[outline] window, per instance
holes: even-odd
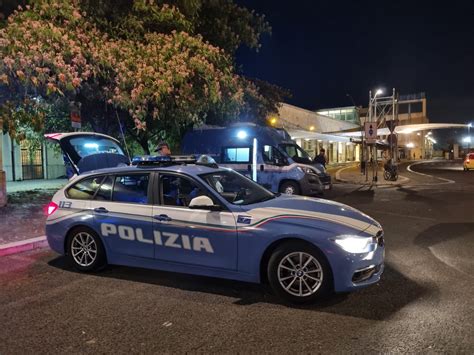
[[[148,190],[149,174],[133,174],[129,175],[115,176],[115,181],[113,189],[113,195],[112,200],[119,202],[132,203],[147,204],[148,202],[147,192]]]
[[[114,141],[105,137],[101,138],[95,137],[77,137],[69,139],[69,143],[75,151],[79,156],[81,158],[92,154],[103,153],[109,153],[120,154],[124,155],[124,153],[118,144]]]
[[[163,205],[170,206],[178,206],[187,207],[193,198],[206,194],[196,183],[187,178],[179,176],[171,175],[160,175],[160,179],[162,195],[163,199]]]
[[[276,148],[272,146],[267,145],[263,145],[263,159],[265,163],[272,164],[282,164],[286,161],[282,153]]]
[[[267,190],[253,181],[234,171],[231,170],[227,171],[220,171],[213,173],[199,175],[208,185],[230,203],[237,205],[246,205],[261,202],[272,199],[276,196],[273,193]]]
[[[111,199],[113,184],[113,177],[109,176],[107,176],[102,183],[95,197],[95,200],[110,201]]]
[[[69,198],[74,199],[87,200],[93,198],[102,181],[105,176],[96,176],[94,177],[88,178],[80,181],[68,189],[66,194]]]
[[[249,147],[227,147],[229,148],[224,148],[223,153],[223,163],[249,163],[250,161],[250,156],[251,148]]]

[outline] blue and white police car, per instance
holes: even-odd
[[[144,159],[135,165],[127,165],[127,159],[116,139],[98,134],[71,133],[48,136],[60,143],[65,157],[76,174],[67,185],[56,193],[47,208],[46,232],[48,243],[53,250],[68,257],[77,270],[86,272],[96,270],[107,264],[115,264],[232,279],[258,283],[268,282],[276,294],[290,302],[309,302],[332,292],[347,292],[379,282],[384,266],[384,240],[382,227],[374,219],[355,209],[339,203],[322,199],[275,194],[233,170],[178,157]],[[102,164],[109,167],[90,171]]]

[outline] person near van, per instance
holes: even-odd
[[[323,165],[325,168],[327,163],[325,155],[325,149],[321,148],[318,155],[314,158],[314,162]]]
[[[168,143],[167,143],[163,141],[161,142],[160,142],[155,150],[155,152],[157,152],[162,156],[171,156],[171,151],[169,147]]]

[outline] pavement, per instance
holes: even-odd
[[[384,226],[386,245],[386,268],[380,283],[354,293],[338,295],[316,304],[298,307],[280,303],[266,287],[240,282],[135,268],[111,266],[98,273],[86,274],[76,272],[64,258],[48,250],[40,249],[0,258],[0,354],[51,353],[180,353],[188,352],[291,353],[474,353],[472,330],[474,326],[474,264],[472,260],[474,253],[474,173],[455,170],[451,165],[428,165],[420,164],[405,173],[410,179],[410,184],[377,189],[367,186],[348,184],[336,184],[326,197],[355,207],[377,219]],[[438,177],[455,182],[446,183]]]

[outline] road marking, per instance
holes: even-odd
[[[434,185],[451,184],[456,182],[453,180],[448,179],[439,177],[432,175],[422,173],[418,172],[412,170],[411,167],[415,165],[426,164],[428,164],[428,162],[423,162],[422,160],[421,162],[417,162],[413,163],[408,166],[407,165],[407,170],[411,172],[412,173],[417,174],[421,176],[425,176],[430,177],[444,181],[446,181],[444,183],[432,184],[423,184],[426,185]]]

